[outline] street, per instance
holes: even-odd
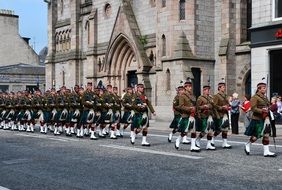
[[[282,139],[277,138],[277,158],[266,158],[262,156],[263,152],[260,140],[251,147],[251,155],[246,156],[244,152],[244,143],[248,139],[242,135],[229,137],[229,143],[234,147],[229,150],[221,149],[221,136],[216,139],[216,151],[205,151],[206,140],[202,140],[202,151],[198,153],[190,153],[190,145],[181,145],[179,151],[174,148],[175,136],[172,143],[167,142],[168,129],[164,130],[156,129],[157,123],[153,123],[149,133],[148,140],[151,144],[150,148],[141,146],[141,135],[137,136],[135,145],[131,145],[129,139],[129,133],[126,133],[125,137],[115,140],[109,138],[92,141],[87,138],[79,139],[75,137],[55,136],[50,133],[44,136],[38,132],[32,133],[0,130],[0,177],[0,189],[3,187],[14,190],[19,189],[69,189],[150,189],[272,189],[281,189],[282,176]],[[275,151],[272,145],[270,150]]]

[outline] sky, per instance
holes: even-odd
[[[0,9],[6,9],[13,10],[15,14],[19,16],[19,32],[22,37],[26,37],[31,38],[30,41],[30,45],[34,48],[37,53],[46,46],[47,46],[48,41],[47,40],[47,29],[48,25],[47,20],[47,4],[42,0],[0,0]]]

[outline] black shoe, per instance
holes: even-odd
[[[130,141],[133,146],[135,142],[134,142],[130,140]]]
[[[264,155],[264,157],[276,157],[277,155],[278,154],[275,154],[271,155]]]
[[[180,148],[175,145],[175,149],[179,150],[178,149]]]
[[[150,147],[149,146],[151,145],[149,144],[142,144],[142,146]]]
[[[194,152],[200,152],[201,150],[200,149],[198,150],[193,149],[189,151]]]
[[[98,135],[100,139],[101,138],[106,138],[106,136],[102,135]]]
[[[172,141],[172,140],[168,138],[168,142],[171,143]]]
[[[224,147],[222,148],[224,149],[232,149],[232,146],[226,146]]]
[[[248,155],[251,153],[247,151],[246,148],[244,150],[247,156]]]

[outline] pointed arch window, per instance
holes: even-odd
[[[162,0],[162,7],[166,7],[166,0]]]
[[[170,91],[171,89],[171,76],[170,71],[168,68],[166,71],[166,91]]]
[[[164,34],[162,36],[162,56],[166,56],[166,38]]]
[[[88,20],[85,24],[85,29],[87,32],[87,43],[89,46],[90,42],[90,29],[89,22]]]
[[[185,0],[179,0],[179,19],[181,20],[185,20]]]

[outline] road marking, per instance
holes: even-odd
[[[158,151],[146,149],[136,148],[124,146],[114,145],[99,145],[103,147],[118,149],[123,150],[124,150],[140,152],[145,153],[155,154],[169,156],[179,157],[193,159],[197,160],[198,159],[202,159],[203,157],[196,156],[192,156],[179,154],[168,152]]]
[[[247,142],[234,141],[228,140],[228,143],[233,144],[243,144],[243,145],[247,143]],[[168,137],[168,135],[164,135],[152,134],[148,134],[148,136],[159,137],[169,138]],[[256,143],[252,143],[252,145],[258,146],[262,146],[262,144]],[[282,148],[282,145],[276,145],[277,149],[278,148]],[[222,140],[215,140],[215,142],[222,142]],[[201,139],[201,141],[208,141],[205,139]],[[270,147],[274,147],[275,145],[269,145]],[[187,139],[191,140],[191,138],[187,138]],[[126,133],[130,134],[128,132],[124,132]]]
[[[30,159],[26,159],[22,158],[24,159],[15,159],[3,161],[1,161],[5,164],[10,165],[22,163],[27,163],[31,161]]]
[[[72,141],[76,141],[74,142],[80,141],[76,139],[72,139],[61,137],[54,137],[42,135],[32,134],[15,134],[15,135],[27,137],[36,138],[46,139],[58,141],[65,142]]]
[[[0,190],[11,190],[2,186],[0,186]]]

